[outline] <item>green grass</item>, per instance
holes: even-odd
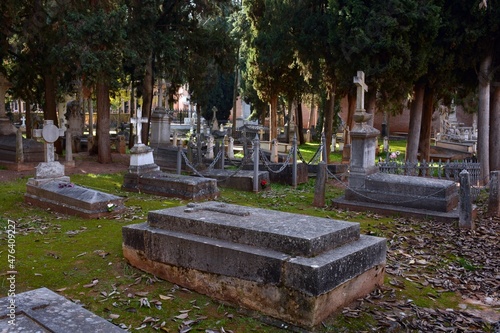
[[[198,321],[193,327],[193,331],[222,328],[236,332],[280,332],[285,331],[261,322],[231,306],[222,304],[202,295],[188,291],[130,266],[122,256],[122,226],[146,221],[148,211],[183,205],[187,201],[122,191],[123,174],[103,175],[87,174],[70,177],[74,183],[125,197],[127,212],[118,218],[85,220],[80,218],[57,214],[22,203],[27,179],[25,178],[3,184],[0,205],[3,217],[0,221],[0,232],[5,230],[8,220],[16,220],[16,269],[18,273],[16,280],[17,293],[41,287],[47,287],[74,301],[78,301],[91,311],[105,318],[118,315],[112,322],[134,329],[141,327],[144,318],[151,317],[158,320],[156,326],[164,322],[163,331],[178,332],[183,320],[176,318],[182,310],[190,310],[188,319]],[[307,183],[298,185],[296,190],[289,186],[271,183],[269,190],[257,193],[221,188],[220,201],[314,216],[359,222],[362,233],[390,238],[400,232],[393,229],[394,219],[366,212],[361,213],[313,207],[314,178]],[[411,299],[417,305],[425,307],[455,308],[459,301],[454,293],[437,293],[432,289],[404,279],[391,276],[405,287],[396,291],[401,299]],[[340,313],[326,321],[319,331],[326,332],[342,330],[352,332],[363,331],[376,324],[369,314],[362,314],[356,319]],[[7,262],[6,254],[7,234],[2,232],[0,236],[0,258],[2,265]],[[343,187],[327,186],[326,195],[327,202],[343,193]],[[4,274],[0,279],[0,296],[5,296],[9,287]],[[303,149],[303,155],[313,156],[315,150],[314,145],[307,144]],[[465,258],[448,258],[471,270]],[[140,332],[157,332],[148,326]],[[146,299],[149,306],[141,305],[141,300]],[[435,267],[422,268],[422,273]],[[386,276],[386,285],[390,282]]]

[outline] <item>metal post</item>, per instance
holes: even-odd
[[[459,202],[459,228],[474,229],[473,217],[472,204],[472,199],[470,193],[470,176],[468,171],[464,169],[459,175],[460,179]]]
[[[292,177],[292,184],[295,189],[297,186],[297,135],[295,132],[293,139],[293,158]]]
[[[178,148],[177,155],[177,161],[176,172],[179,176],[181,174],[182,164],[182,144],[180,140],[179,141],[177,147]]]
[[[325,134],[323,131],[321,139],[322,151],[322,160],[326,162],[325,163],[327,162],[327,157],[326,140]]]
[[[257,133],[253,142],[254,146],[253,153],[254,167],[253,184],[253,188],[254,192],[258,192],[259,190],[259,178],[258,180],[259,174],[259,165],[260,143]]]
[[[222,146],[221,159],[221,170],[224,170],[225,168],[225,142],[223,139],[221,142]]]

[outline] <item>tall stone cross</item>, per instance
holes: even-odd
[[[61,129],[54,125],[53,120],[44,120],[44,124],[43,129],[37,129],[33,131],[34,137],[38,138],[42,137],[44,140],[45,162],[55,162],[55,156],[54,143],[60,136],[64,136],[65,129]]]
[[[365,76],[363,71],[358,71],[357,74],[354,78],[353,82],[356,84],[357,88],[356,109],[356,111],[364,111],[364,93],[368,91],[368,87],[365,83]]]
[[[148,122],[148,118],[143,118],[142,116],[142,112],[141,108],[137,108],[137,117],[135,118],[131,118],[130,121],[133,125],[135,125],[137,140],[137,144],[140,145],[142,144],[142,124]]]
[[[21,127],[26,127],[26,122],[25,124],[26,118],[24,115],[21,117],[22,125],[21,123]]]

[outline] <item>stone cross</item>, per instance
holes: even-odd
[[[137,108],[137,117],[135,118],[131,118],[130,121],[131,124],[135,125],[137,140],[137,144],[142,144],[141,131],[142,133],[142,124],[148,122],[148,118],[143,118],[142,116],[142,112],[141,108]]]
[[[363,110],[364,112],[364,93],[368,91],[368,87],[365,83],[365,76],[363,71],[358,71],[356,76],[354,77],[353,82],[356,84],[357,88],[356,108],[356,112],[358,110]]]
[[[43,129],[37,129],[33,131],[34,137],[38,138],[42,137],[44,139],[45,153],[45,162],[54,162],[55,158],[54,154],[55,152],[54,147],[54,143],[60,136],[64,136],[65,129],[61,129],[54,125],[53,120],[45,120],[44,123]]]
[[[21,118],[22,123],[21,126],[22,127],[26,127],[25,120],[26,122],[26,117],[23,115]]]

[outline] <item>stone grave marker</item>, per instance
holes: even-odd
[[[35,135],[43,138],[45,147],[45,162],[41,162],[36,168],[35,177],[28,180],[27,185],[27,191],[24,196],[25,202],[29,203],[42,208],[48,208],[66,214],[75,215],[86,218],[93,218],[110,216],[122,212],[125,208],[123,204],[123,198],[113,195],[76,185],[70,182],[70,178],[65,175],[65,169],[63,165],[54,159],[54,143],[58,137],[64,134],[64,131],[55,126],[51,120],[45,120],[43,129],[34,131]]]
[[[458,192],[456,184],[452,181],[428,178],[379,173],[375,161],[375,154],[379,132],[367,123],[372,116],[364,111],[364,93],[367,89],[364,79],[364,73],[359,71],[353,81],[357,86],[357,109],[354,115],[355,124],[350,134],[352,144],[348,187],[343,197],[333,200],[333,204],[338,208],[342,208],[365,211],[369,210],[378,213],[396,213],[408,216],[425,217],[431,217],[444,220],[458,220]]]
[[[386,258],[386,239],[360,234],[359,224],[348,222],[215,202],[205,202],[150,212],[147,222],[123,227],[123,252],[126,259],[134,266],[171,282],[232,304],[260,312],[265,315],[296,326],[310,328],[318,325],[329,316],[383,284]]]
[[[151,145],[154,146],[164,145],[166,144],[170,145],[170,139],[171,115],[167,112],[165,108],[161,107],[156,107],[152,113],[151,118]]]
[[[142,112],[138,109],[136,118],[131,119],[131,123],[136,127],[137,142],[130,151],[131,155],[129,169],[127,174],[125,174],[122,186],[123,190],[134,192],[141,192],[168,197],[175,197],[183,199],[199,201],[213,199],[219,196],[219,191],[216,180],[212,179],[173,174],[162,172],[154,160],[153,149],[143,144],[141,140],[142,123],[146,123],[148,120],[142,117]],[[163,147],[162,151],[176,149],[177,147]]]
[[[15,297],[14,309],[10,299],[6,297],[0,299],[0,332],[47,333],[86,333],[90,332],[95,333],[121,333],[126,332],[108,321],[92,313],[81,306],[70,301],[46,288],[41,288],[17,294]]]

